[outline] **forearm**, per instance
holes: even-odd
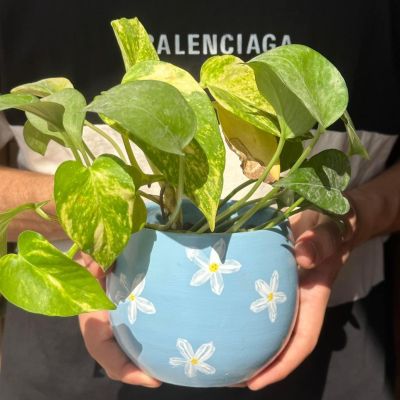
[[[350,190],[347,194],[352,204],[355,211],[357,220],[353,240],[353,245],[356,246],[376,236],[387,234],[400,230],[400,162],[395,165],[377,177],[355,189]]]
[[[13,208],[25,203],[38,202],[53,199],[53,177],[33,172],[2,167],[0,167],[0,212]],[[39,217],[33,212],[24,212],[11,222],[8,231],[8,241],[15,241],[20,233],[24,230],[33,230],[43,234],[47,238],[51,240],[64,239],[66,238],[65,234],[56,222],[49,222]],[[53,201],[52,201],[44,207],[44,210],[51,215],[55,215],[55,206]]]

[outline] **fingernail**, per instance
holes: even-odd
[[[301,241],[295,245],[295,250],[296,258],[299,264],[304,267],[310,267],[316,264],[317,258],[317,252],[314,243],[311,241]]]

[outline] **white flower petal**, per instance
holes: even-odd
[[[269,285],[263,280],[262,279],[258,279],[255,283],[255,288],[261,297],[266,297],[270,291]]]
[[[201,345],[196,352],[194,357],[201,363],[201,362],[205,361],[211,357],[214,353],[215,351],[215,347],[212,341]]]
[[[128,319],[131,324],[134,324],[136,320],[137,316],[137,307],[136,302],[132,301],[129,303],[128,310]]]
[[[186,360],[182,358],[175,357],[171,357],[169,360],[169,364],[173,366],[178,366],[185,365],[187,361],[188,360]]]
[[[274,301],[277,303],[282,303],[286,301],[287,299],[287,297],[284,292],[277,292],[275,293],[274,294]]]
[[[224,258],[226,251],[226,244],[224,239],[220,239],[212,246],[210,254],[210,259],[209,264],[213,263],[222,264],[222,261],[220,261]]]
[[[267,303],[268,308],[269,316],[271,322],[275,322],[277,315],[277,307],[275,302],[273,301]]]
[[[132,292],[136,297],[141,295],[140,294],[142,293],[145,286],[145,278],[143,278],[140,282],[139,284],[135,285]]]
[[[152,314],[156,313],[156,310],[152,302],[147,299],[142,297],[138,297],[136,300],[137,306],[138,309],[142,312],[146,314]]]
[[[200,253],[200,250],[192,248],[186,248],[186,252],[187,258],[191,261],[193,261],[196,256]]]
[[[275,271],[277,270],[273,271],[270,281],[270,291],[275,292],[278,290],[279,282],[279,275],[277,271]]]
[[[234,260],[227,260],[224,264],[220,265],[219,270],[221,273],[228,274],[236,272],[240,270],[241,266],[241,265],[238,261]]]
[[[180,338],[179,339],[178,337],[176,346],[179,351],[183,357],[187,360],[191,360],[194,356],[194,352],[191,345],[187,340]]]
[[[210,281],[212,290],[215,294],[219,295],[223,292],[224,286],[222,275],[219,271],[214,272],[216,273],[211,273]]]
[[[196,375],[196,369],[194,365],[189,361],[187,361],[185,365],[185,374],[190,378],[195,377]]]
[[[211,273],[209,270],[199,269],[192,277],[190,284],[192,286],[199,286],[203,284],[209,280],[211,275]]]
[[[211,375],[209,374],[214,374],[216,371],[216,369],[210,365],[206,363],[201,363],[195,366],[195,368],[200,372],[204,374]]]
[[[252,302],[250,306],[250,310],[254,312],[254,313],[258,313],[262,311],[267,308],[267,299],[263,297]]]

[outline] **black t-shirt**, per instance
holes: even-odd
[[[66,2],[46,0],[0,0],[0,91],[6,92],[16,85],[50,76],[66,76],[90,99],[96,94],[119,83],[124,72],[121,58],[110,24],[111,19],[138,16],[152,37],[162,59],[187,69],[197,78],[203,60],[215,53],[232,52],[246,61],[260,52],[282,44],[301,43],[310,46],[323,54],[335,64],[344,76],[350,91],[350,112],[357,128],[382,133],[398,133],[400,125],[400,85],[399,71],[400,65],[399,14],[397,0],[337,0],[329,2],[314,0],[281,0],[277,2],[261,0],[237,1],[227,0],[192,2],[182,0],[156,1],[99,0],[95,1],[70,0]],[[9,116],[10,123],[21,123],[22,114]]]
[[[73,0],[65,1],[39,0],[0,0],[0,91],[6,93],[14,86],[52,76],[66,76],[90,100],[98,93],[119,83],[124,72],[123,64],[110,24],[111,19],[137,16],[152,36],[161,59],[188,69],[196,78],[204,60],[215,53],[232,52],[246,61],[260,52],[281,44],[302,43],[319,51],[335,64],[346,80],[350,95],[350,113],[358,129],[397,135],[400,131],[400,51],[399,6],[397,0],[339,0],[328,2],[316,0],[284,0],[276,1],[256,0],[240,1],[226,0],[193,2],[180,0],[159,1],[153,0]],[[337,399],[336,394],[341,388],[349,399],[390,399],[383,378],[384,361],[379,351],[376,338],[383,335],[379,330],[384,324],[383,300],[380,292],[355,305],[344,305],[329,311],[318,349],[300,369],[283,383],[257,393],[241,390],[191,390],[166,386],[157,392],[121,385],[106,378],[100,368],[86,354],[75,319],[53,319],[27,314],[13,307],[9,307],[0,383],[0,400],[10,400],[157,399],[264,399],[278,397],[282,400],[301,399]],[[23,124],[23,113],[7,113],[9,123]],[[372,320],[379,329],[371,333],[370,316],[365,310],[373,307]],[[338,352],[344,352],[332,365],[331,359]],[[333,367],[339,371],[333,374],[326,372]],[[370,361],[364,369],[364,357]],[[357,350],[348,344],[357,343]]]

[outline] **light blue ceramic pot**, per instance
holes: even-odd
[[[196,234],[163,232],[146,229],[133,235],[125,250],[118,260],[115,270],[108,278],[107,289],[109,296],[118,306],[116,310],[111,312],[110,318],[117,341],[129,357],[143,370],[161,381],[178,385],[196,387],[211,387],[232,385],[249,379],[273,359],[283,347],[292,330],[297,308],[297,269],[287,226],[283,224],[274,230],[229,234],[224,233],[206,234]],[[197,221],[199,216],[194,208],[186,203],[184,214],[187,221]],[[257,225],[265,219],[266,210],[255,216],[250,223]],[[157,220],[156,209],[149,209],[150,220]]]

